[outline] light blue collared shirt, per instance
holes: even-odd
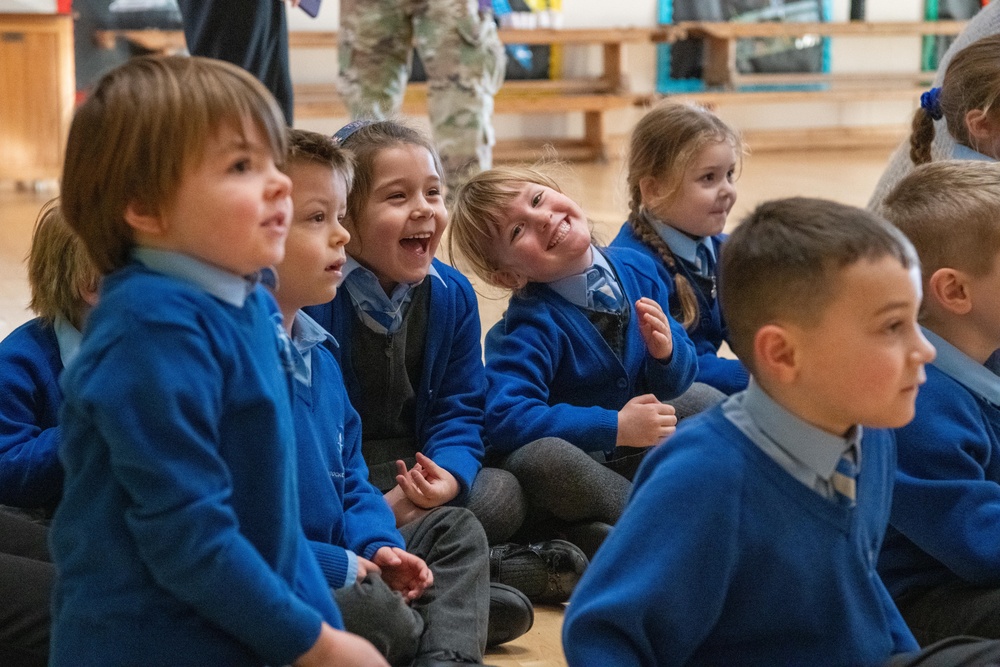
[[[1000,378],[984,365],[980,364],[947,341],[932,331],[922,328],[925,337],[937,349],[937,356],[931,364],[973,393],[979,396],[994,406],[1000,407]]]
[[[344,267],[344,278],[343,285],[366,326],[373,331],[380,334],[393,333],[401,326],[413,294],[413,289],[423,281],[410,284],[400,283],[394,289],[392,294],[387,296],[375,274],[348,255]],[[377,311],[392,319],[392,325],[387,327],[370,316],[368,311]],[[447,284],[432,263],[427,274],[436,278],[447,288]]]
[[[54,319],[53,327],[59,348],[61,361],[64,369],[69,367],[70,362],[74,359],[79,349],[82,338],[82,333],[78,330],[64,317],[60,315]]]
[[[961,160],[984,161],[992,162],[996,160],[971,148],[956,142],[951,157],[952,159]]]
[[[293,375],[295,380],[308,387],[311,386],[311,374],[312,348],[329,340],[334,346],[339,347],[338,343],[334,337],[313,319],[302,311],[298,311],[293,322],[291,332],[291,338],[293,345],[293,360],[294,364]]]
[[[133,257],[150,269],[193,284],[222,301],[242,309],[247,298],[256,287],[260,276],[243,277],[212,265],[191,256],[176,252],[138,246],[132,250]]]
[[[592,260],[590,265],[583,272],[547,283],[550,288],[572,304],[584,309],[590,309],[587,274],[592,267],[597,266],[605,270],[607,276],[614,277],[614,272],[604,255],[592,244],[590,249]],[[624,293],[619,283],[619,292]]]
[[[839,461],[851,446],[855,447],[858,467],[860,471],[862,429],[860,425],[854,427],[847,438],[835,436],[807,423],[777,403],[752,379],[747,389],[730,397],[723,404],[724,416],[764,452],[797,480],[826,498],[834,499],[836,492],[832,486],[831,479]]]
[[[670,248],[674,254],[694,266],[698,267],[699,273],[707,277],[708,268],[701,266],[701,260],[698,254],[698,247],[702,246],[706,248],[709,255],[713,261],[717,260],[712,241],[710,237],[700,237],[695,239],[663,222],[650,216],[650,219],[654,221],[654,227],[661,238]]]

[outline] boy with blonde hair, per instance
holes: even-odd
[[[652,451],[639,469],[629,506],[576,589],[566,614],[563,637],[569,665],[876,665],[917,646],[875,571],[875,561],[889,514],[896,454],[891,429],[912,419],[915,395],[934,352],[915,323],[920,300],[917,257],[907,239],[883,220],[863,210],[822,200],[791,199],[763,203],[736,229],[722,251],[722,305],[730,325],[731,345],[752,373],[750,386],[715,408],[683,422],[667,444]]]
[[[274,100],[257,80],[235,66],[196,57],[135,58],[104,76],[73,118],[62,181],[62,211],[103,274],[101,301],[90,315],[78,355],[63,375],[62,442],[59,455],[65,470],[64,492],[52,525],[51,542],[59,577],[53,599],[53,632],[50,665],[159,665],[385,665],[370,643],[340,630],[341,620],[299,524],[294,433],[290,401],[291,359],[274,300],[259,283],[262,269],[282,260],[291,211],[289,178],[278,169],[286,154],[285,126]]]
[[[1000,638],[1000,449],[1000,378],[983,365],[1000,344],[1000,165],[978,161],[941,161],[918,167],[899,183],[883,201],[882,211],[915,245],[922,263],[924,300],[919,319],[926,336],[937,347],[938,357],[927,369],[927,382],[918,395],[915,420],[897,432],[899,458],[891,520],[879,564],[880,573],[918,641],[924,643],[955,634]]]

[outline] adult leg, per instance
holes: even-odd
[[[338,34],[338,89],[347,106],[352,118],[386,119],[396,114],[400,108],[408,79],[412,46],[412,23],[403,0],[340,0],[340,26]]]
[[[424,628],[424,620],[420,613],[409,606],[400,594],[392,589],[376,574],[369,574],[361,582],[332,591],[343,618],[347,630],[363,637],[372,643],[392,665],[409,665],[417,653]]]
[[[1000,588],[974,586],[964,582],[953,582],[929,589],[912,591],[896,599],[897,606],[919,644],[925,646],[951,636],[968,635],[991,639],[1000,639]]]
[[[254,75],[272,92],[282,109],[289,126],[293,121],[293,91],[289,68],[288,33],[284,4],[275,0],[253,0],[241,3],[238,9],[232,3],[209,0],[177,0],[182,15],[186,41],[191,54],[224,60],[237,65]]]
[[[414,17],[415,45],[428,75],[428,110],[435,142],[446,173],[448,187],[453,191],[474,174],[492,166],[492,147],[495,142],[492,121],[494,96],[502,83],[505,72],[506,55],[491,17],[479,15],[479,0],[427,0]]]
[[[424,617],[425,629],[420,642],[416,664],[420,664],[421,656],[444,660],[460,658],[481,662],[486,645],[490,598],[488,551],[485,535],[477,519],[466,508],[438,507],[421,518],[399,528],[408,551],[424,559],[434,574],[434,583],[412,604]]]
[[[43,665],[47,663],[51,622],[50,603],[55,574],[47,549],[47,528],[0,511],[0,601],[0,660],[0,664]]]
[[[466,507],[480,520],[490,545],[505,542],[519,529],[524,520],[527,510],[527,498],[519,483],[512,473],[499,468],[483,467],[476,477]]]

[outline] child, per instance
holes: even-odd
[[[883,203],[883,211],[912,241],[921,257],[925,298],[919,320],[939,353],[918,396],[915,420],[897,432],[899,458],[891,523],[880,560],[880,573],[918,641],[924,643],[955,634],[1000,638],[996,619],[1000,609],[1000,524],[997,520],[1000,489],[1000,379],[982,365],[1000,345],[1000,311],[996,305],[1000,276],[1000,165],[963,161],[943,161],[919,166],[896,186]]]
[[[940,88],[932,88],[921,96],[920,108],[916,110],[912,123],[910,158],[915,165],[931,162],[931,147],[935,134],[934,121],[944,118],[949,133],[955,138],[955,147],[952,154],[953,159],[976,160],[997,160],[1000,156],[1000,111],[996,105],[1000,91],[1000,35],[993,35],[974,42],[957,53],[948,65]]]
[[[718,270],[716,260],[725,237],[722,233],[729,213],[736,200],[735,175],[743,145],[738,135],[710,111],[692,105],[668,103],[654,108],[639,121],[632,134],[628,163],[628,183],[630,199],[630,216],[611,245],[637,249],[665,266],[670,287],[670,314],[685,327],[697,351],[699,371],[696,380],[720,391],[714,392],[704,387],[692,412],[700,411],[722,401],[724,396],[746,388],[749,377],[745,367],[739,361],[718,356],[719,347],[729,336],[717,299]]]
[[[734,232],[722,252],[722,307],[728,318],[732,345],[754,377],[747,390],[683,424],[667,446],[652,451],[639,471],[630,505],[575,591],[565,619],[563,639],[569,665],[875,665],[916,645],[874,569],[889,512],[896,455],[892,432],[876,429],[902,426],[913,417],[915,395],[934,352],[915,323],[920,297],[917,260],[912,247],[899,232],[871,213],[823,200],[793,199],[762,203]]]
[[[78,350],[83,324],[90,309],[96,302],[99,276],[79,240],[62,219],[58,199],[53,199],[42,208],[37,220],[28,259],[28,277],[32,295],[30,306],[37,317],[14,330],[0,344],[0,392],[5,397],[0,408],[0,504],[39,511],[48,519],[62,495],[63,472],[57,456],[59,440],[58,411],[63,398],[57,379]]]
[[[630,249],[594,247],[585,213],[550,178],[532,168],[498,168],[476,175],[455,194],[451,240],[479,277],[491,285],[515,290],[503,319],[489,331],[486,343],[486,365],[489,391],[486,418],[488,440],[492,450],[507,456],[505,467],[517,476],[531,500],[536,519],[547,513],[563,521],[615,523],[630,489],[631,462],[672,433],[676,422],[673,407],[662,402],[687,390],[698,370],[694,349],[683,329],[664,312],[669,298],[653,262]],[[612,467],[602,466],[590,453]]]
[[[299,495],[303,527],[349,629],[371,640],[392,664],[480,664],[487,637],[488,603],[490,596],[486,537],[477,519],[465,508],[440,507],[397,530],[393,514],[379,490],[368,482],[368,470],[361,453],[361,424],[357,413],[347,400],[342,374],[328,346],[337,347],[332,337],[298,308],[330,301],[336,294],[346,257],[344,247],[350,237],[342,225],[353,168],[346,152],[326,136],[301,130],[291,130],[287,171],[293,183],[293,215],[284,258],[278,266],[277,301],[295,348],[296,379],[294,403],[299,467]],[[522,619],[511,639],[527,630],[532,622],[532,605],[520,595]]]
[[[50,532],[58,579],[54,595],[51,665],[295,664],[386,665],[372,645],[338,629],[341,620],[299,526],[287,338],[282,338],[274,301],[255,280],[261,269],[281,260],[290,214],[290,181],[277,169],[285,154],[284,125],[274,100],[258,81],[236,66],[197,57],[136,58],[105,75],[74,117],[68,140],[62,184],[62,211],[104,276],[99,305],[91,312],[78,355],[63,374],[60,459],[65,470],[64,492]]]
[[[371,481],[385,493],[401,527],[427,510],[446,504],[468,506],[482,523],[491,543],[504,541],[519,527],[524,511],[520,488],[508,473],[488,468],[480,471],[484,448],[482,440],[484,392],[480,324],[477,299],[467,278],[433,257],[447,222],[439,160],[430,142],[416,131],[393,121],[357,121],[340,130],[334,138],[356,156],[355,180],[349,196],[345,225],[351,236],[340,299],[304,310],[334,336],[341,346],[335,351],[344,373],[350,400],[361,415],[364,458],[369,465]]]

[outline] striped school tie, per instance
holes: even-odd
[[[603,312],[618,313],[621,299],[621,290],[615,283],[614,277],[607,274],[606,270],[597,266],[592,266],[587,273],[588,303],[591,309]]]
[[[856,503],[856,493],[858,469],[856,449],[852,445],[841,457],[831,478],[831,484],[840,503],[847,507],[854,507]]]

